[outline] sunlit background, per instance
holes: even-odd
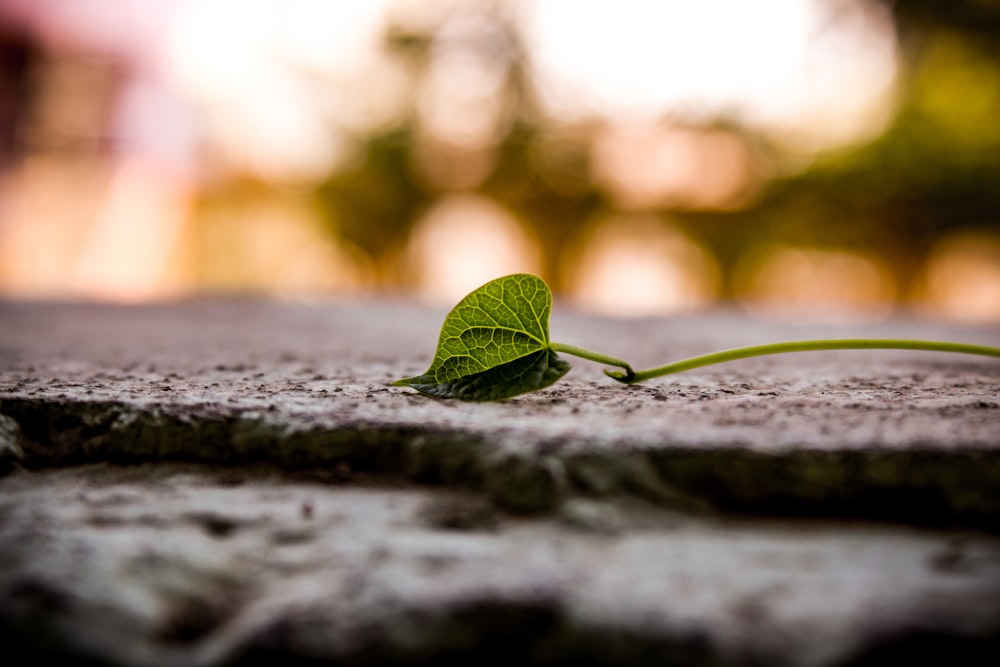
[[[568,305],[613,316],[655,316],[731,305],[759,315],[836,321],[908,313],[972,323],[1000,321],[1000,1],[882,2],[875,0],[648,0],[0,0],[0,297],[137,302],[205,294],[260,294],[277,297],[349,299],[391,294],[446,306],[486,280],[519,270],[539,273]]]

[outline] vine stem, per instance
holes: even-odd
[[[1000,348],[962,343],[898,339],[827,339],[821,340],[795,341],[757,345],[726,350],[689,358],[668,364],[640,371],[634,371],[625,362],[570,346],[552,347],[584,358],[625,368],[627,372],[604,371],[608,376],[625,384],[633,384],[659,377],[700,367],[746,358],[790,352],[854,349],[901,349],[959,353],[1000,357]]]
[[[603,354],[575,346],[566,344],[551,342],[548,346],[554,351],[561,352],[604,364],[623,368],[625,372],[623,373],[618,372],[612,373],[604,371],[610,376],[622,382],[631,383],[636,374],[630,365],[625,361]]]

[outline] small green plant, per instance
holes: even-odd
[[[429,396],[474,401],[501,400],[551,386],[570,370],[570,365],[556,353],[561,352],[622,369],[616,371],[604,370],[608,376],[625,384],[633,384],[654,378],[695,368],[744,358],[789,352],[849,349],[906,349],[974,354],[1000,357],[1000,348],[959,343],[896,339],[839,339],[783,342],[732,349],[690,358],[637,372],[626,361],[578,347],[549,341],[548,322],[552,304],[552,295],[547,285],[538,277],[528,274],[514,274],[491,281],[465,296],[446,317],[442,327],[434,359],[425,374],[393,381],[394,386],[407,386]]]

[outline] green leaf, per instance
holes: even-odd
[[[556,354],[549,344],[548,321],[552,303],[551,291],[542,280],[530,274],[515,274],[491,281],[467,295],[447,316],[442,327],[434,360],[425,374],[395,381],[395,386],[408,386],[430,396],[473,401],[500,400],[547,387],[569,372],[570,365]]]
[[[422,375],[398,380],[393,385],[411,387],[428,396],[474,401],[500,400],[544,388],[554,383],[570,370],[570,365],[556,354],[561,352],[623,369],[604,372],[619,382],[631,384],[698,367],[740,359],[785,352],[850,349],[905,349],[963,353],[1000,357],[1000,348],[965,343],[896,339],[854,339],[798,341],[758,345],[708,354],[637,372],[626,361],[576,346],[549,342],[548,322],[552,301],[551,292],[542,280],[529,274],[515,274],[489,282],[468,295],[448,314],[442,327],[435,357],[429,369]]]

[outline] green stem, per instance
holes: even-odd
[[[548,345],[553,351],[561,352],[604,364],[619,367],[625,369],[624,373],[614,372],[616,373],[605,372],[616,379],[623,382],[632,382],[635,376],[635,372],[628,363],[622,360],[606,355],[572,345],[552,342]]]
[[[752,357],[789,352],[852,349],[902,349],[960,353],[1000,357],[1000,348],[960,343],[897,339],[829,339],[823,340],[799,341],[765,344],[727,350],[694,357],[650,369],[634,372],[624,364],[605,361],[614,365],[622,365],[630,372],[624,373],[604,371],[611,377],[626,384],[633,384],[654,378],[684,371],[699,367]],[[594,357],[585,357],[598,361],[599,354]]]

